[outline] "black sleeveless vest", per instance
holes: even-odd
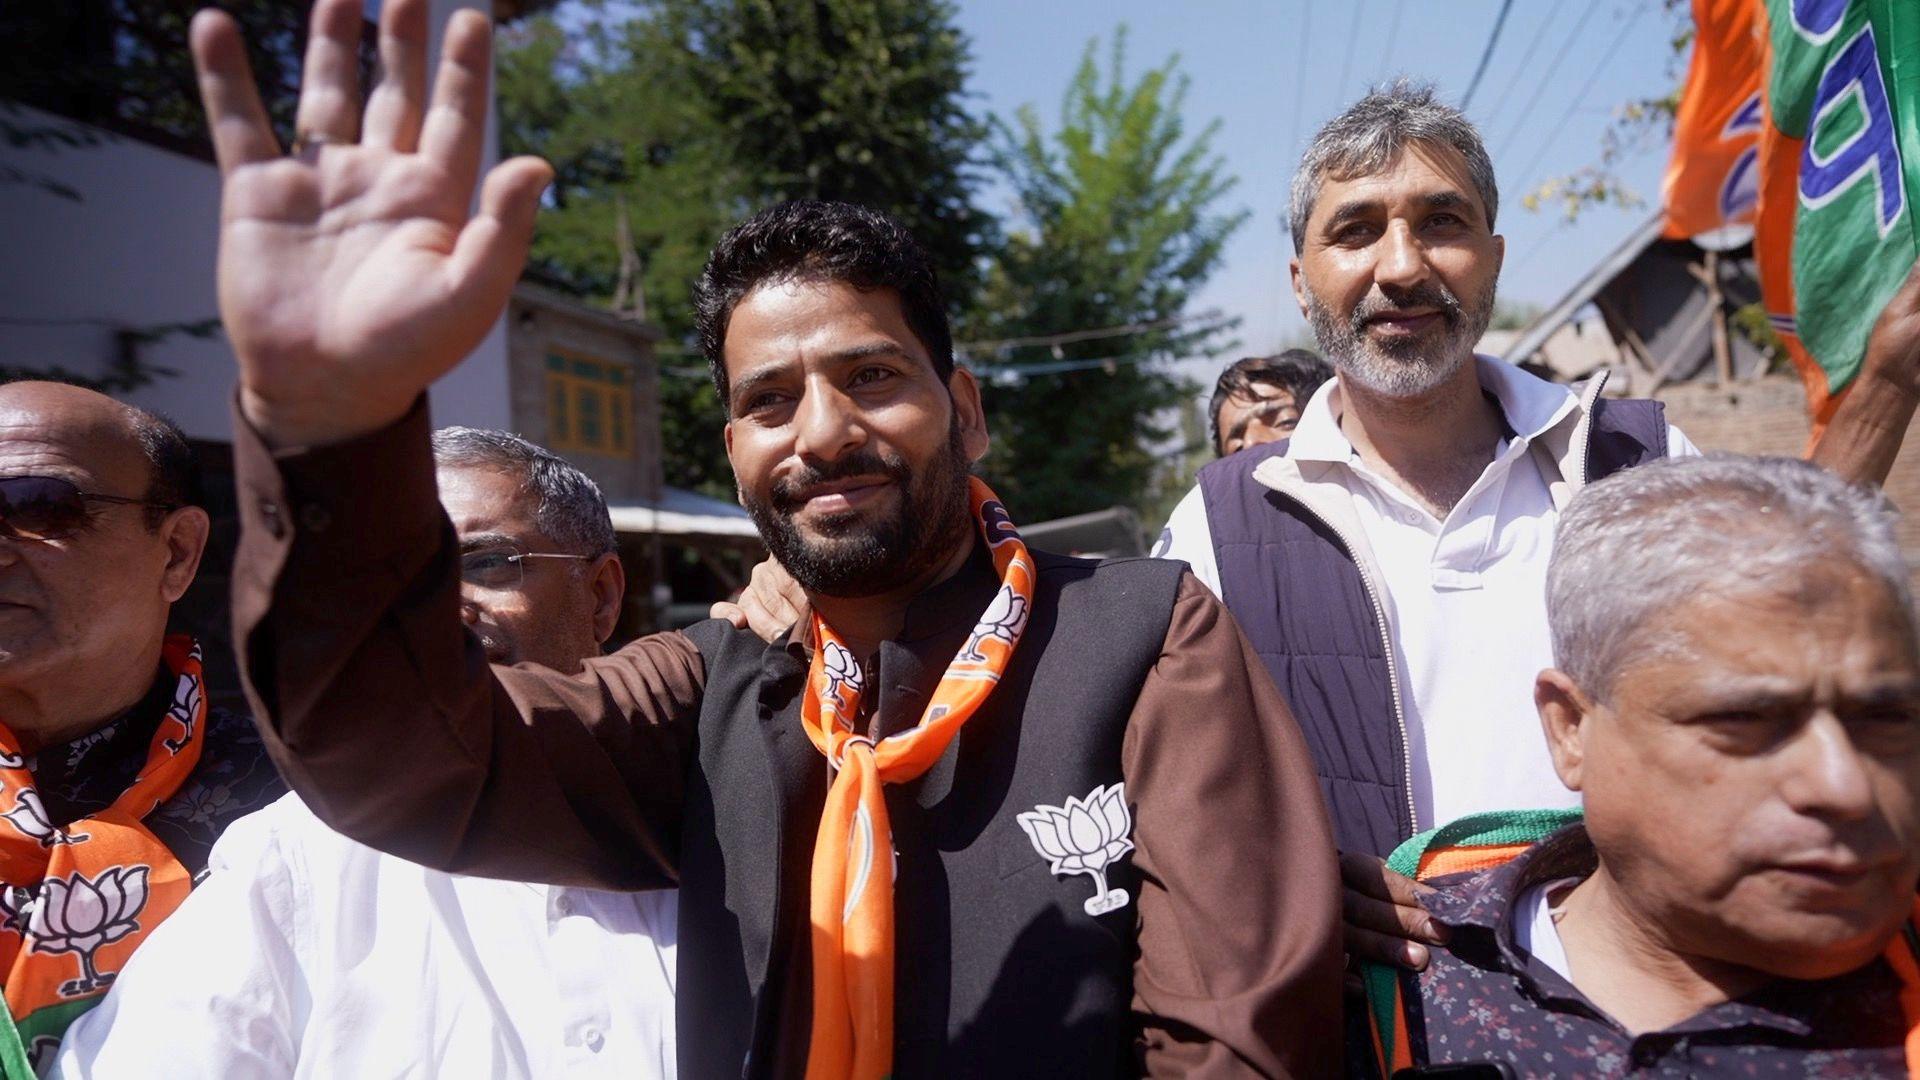
[[[897,855],[895,1075],[1116,1076],[1132,1070],[1130,1018],[1136,911],[1132,904],[1095,919],[1081,909],[1093,886],[1084,876],[1055,878],[1014,817],[1121,780],[1121,745],[1136,698],[1164,643],[1184,565],[1146,558],[1099,563],[1033,551],[1037,576],[1034,611],[1004,680],[925,777],[886,790]],[[705,660],[707,678],[681,832],[680,939],[685,946],[677,990],[680,1076],[787,1076],[803,1071],[810,1002],[809,871],[828,767],[799,724],[806,658],[798,645],[771,644],[715,620],[687,630]],[[913,725],[955,649],[998,585],[981,551],[970,568],[917,600],[901,639],[883,644],[867,675],[886,733]],[[1130,858],[1113,868],[1110,884],[1138,896],[1138,877]]]
[[[1300,724],[1311,750],[1341,850],[1385,856],[1412,834],[1402,738],[1395,716],[1393,680],[1383,644],[1385,630],[1357,563],[1336,534],[1306,507],[1257,481],[1252,474],[1262,460],[1285,455],[1284,441],[1252,448],[1204,466],[1199,475],[1225,603],[1255,647]],[[1667,426],[1660,402],[1597,399],[1591,412],[1586,460],[1588,482],[1667,455]]]

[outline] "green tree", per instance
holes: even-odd
[[[586,300],[657,323],[667,334],[660,344],[663,455],[667,483],[727,497],[733,487],[719,432],[724,417],[701,359],[688,351],[693,328],[691,288],[712,245],[748,204],[741,177],[697,87],[671,23],[643,10],[631,18],[585,20],[569,34],[551,17],[534,18],[505,32],[495,76],[503,153],[539,153],[555,166],[556,178],[537,228],[528,276]]]
[[[952,298],[966,297],[977,281],[977,260],[992,243],[993,221],[972,205],[978,179],[975,161],[987,129],[966,110],[964,85],[970,60],[968,41],[955,25],[955,8],[946,0],[669,0],[664,9],[745,181],[749,193],[759,206],[794,198],[841,200],[884,210],[904,223],[932,255]]]
[[[841,199],[872,206],[899,217],[929,249],[956,301],[969,295],[995,224],[970,203],[985,130],[962,106],[968,51],[949,4],[893,0],[830,0],[805,5],[751,0],[648,0],[642,3],[577,5],[569,19],[537,18],[512,29],[503,45],[497,77],[503,151],[542,154],[555,164],[557,178],[537,231],[530,274],[591,301],[633,309],[636,285],[647,318],[663,326],[662,427],[667,481],[726,497],[734,488],[718,433],[724,416],[692,344],[691,287],[708,252],[726,228],[755,209],[789,198]]]
[[[1174,435],[1171,409],[1198,389],[1152,362],[1217,353],[1235,343],[1221,339],[1231,323],[1186,319],[1192,296],[1219,266],[1223,244],[1248,215],[1216,209],[1234,183],[1211,148],[1218,121],[1190,134],[1181,115],[1187,84],[1175,57],[1131,80],[1126,76],[1124,28],[1113,39],[1105,72],[1097,61],[1098,41],[1089,43],[1066,93],[1057,127],[1049,134],[1032,105],[1020,109],[1012,125],[997,125],[996,161],[1015,197],[1018,214],[984,287],[977,332],[998,339],[1124,326],[1152,326],[1146,331],[1047,346],[971,349],[970,361],[983,378],[995,444],[985,469],[1017,518],[1043,519],[1119,505],[1133,506],[1148,520],[1159,520],[1174,486],[1184,491],[1192,476],[1157,477],[1157,447]]]

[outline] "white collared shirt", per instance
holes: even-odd
[[[1554,665],[1545,606],[1546,573],[1559,513],[1531,448],[1536,440],[1579,407],[1574,392],[1489,357],[1475,358],[1481,386],[1497,401],[1514,436],[1503,440],[1480,477],[1442,522],[1364,464],[1340,428],[1338,380],[1327,381],[1308,402],[1286,452],[1290,459],[1323,462],[1348,494],[1380,571],[1401,678],[1417,831],[1485,810],[1577,807],[1578,799],[1554,774],[1532,699],[1537,672]],[[1219,573],[1201,491],[1196,485],[1174,510],[1154,554],[1188,561],[1199,578],[1220,595]],[[1668,456],[1694,456],[1700,452],[1676,429],[1668,427]]]
[[[72,1025],[58,1056],[58,1076],[81,1077],[301,1077],[672,1078],[675,1074],[674,998],[677,910],[674,892],[616,893],[449,875],[385,855],[331,831],[290,795],[231,826],[212,854],[210,877],[144,942],[101,1005]]]

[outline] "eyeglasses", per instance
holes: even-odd
[[[92,523],[87,503],[94,502],[176,509],[174,505],[159,501],[86,492],[70,481],[58,477],[17,476],[0,478],[0,536],[25,541],[50,541],[69,537],[87,528]]]
[[[516,588],[524,581],[525,560],[536,559],[590,560],[595,556],[575,554],[526,552],[509,549],[493,549],[464,553],[461,558],[461,579],[463,583],[480,588],[499,590]]]

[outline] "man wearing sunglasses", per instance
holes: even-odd
[[[207,864],[209,850],[229,822],[272,801],[285,791],[247,717],[211,705],[202,681],[201,646],[190,634],[168,634],[169,611],[193,582],[210,532],[190,448],[173,424],[90,390],[46,381],[0,385],[0,976],[7,1010],[1,1018],[32,1062],[43,1062],[73,1018],[92,1006],[153,927],[175,910]],[[11,1041],[0,1027],[0,1057]]]
[[[157,1059],[176,1075],[375,1076],[413,1061],[447,1077],[673,1077],[676,892],[618,893],[445,874],[378,852],[329,829],[294,794],[233,826],[212,856],[215,873],[125,972],[103,1005],[73,1028],[59,1058],[63,1076],[146,1075]],[[460,549],[462,615],[494,664],[528,663],[575,673],[615,630],[625,581],[604,499],[594,482],[567,461],[510,433],[448,427],[434,433],[435,479]]]

